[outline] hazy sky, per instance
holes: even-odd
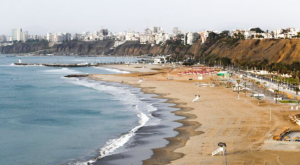
[[[16,28],[21,28],[31,34],[44,34],[47,32],[78,32],[89,31],[93,32],[99,30],[103,27],[108,29],[113,32],[124,31],[130,29],[136,31],[143,31],[148,26],[160,26],[168,32],[171,32],[172,27],[176,26],[185,31],[218,30],[247,29],[251,27],[260,27],[265,30],[269,29],[284,28],[291,27],[300,28],[300,14],[299,10],[300,0],[216,0],[119,0],[0,0],[0,9],[1,13],[0,20],[0,34],[11,35],[11,29]]]

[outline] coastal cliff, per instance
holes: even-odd
[[[116,49],[115,49],[114,53],[120,55],[134,55],[151,54],[155,55],[164,54],[172,54],[173,58],[183,59],[185,56],[190,57],[192,56],[196,59],[214,60],[214,59],[222,57],[227,57],[231,59],[245,60],[254,61],[261,61],[266,59],[270,62],[276,62],[291,63],[295,61],[300,61],[300,39],[287,39],[273,40],[269,39],[263,40],[248,40],[226,39],[221,39],[213,42],[202,44],[200,42],[196,43],[192,46],[179,44],[179,45],[170,44],[166,44],[162,46],[155,46],[135,44],[126,45],[122,45]]]
[[[68,54],[87,55],[101,55],[106,54],[104,55],[110,54],[112,50],[110,48],[114,45],[114,41],[110,40],[105,40],[103,41],[93,41],[89,42],[79,41],[73,41],[65,42],[61,44],[54,45],[51,49],[50,52],[53,53],[64,53]]]
[[[47,53],[56,53],[80,55],[106,55],[110,54],[115,55],[142,55],[144,54],[161,55],[171,54],[173,59],[182,60],[189,57],[192,57],[197,60],[201,60],[212,61],[221,57],[227,57],[231,59],[255,61],[260,61],[266,59],[270,62],[276,62],[291,63],[295,61],[300,61],[300,39],[267,39],[259,40],[253,39],[249,40],[245,40],[229,38],[222,38],[222,39],[211,37],[203,44],[199,41],[192,45],[184,45],[179,41],[168,41],[162,45],[141,44],[137,41],[128,41],[121,45],[114,47],[114,41],[110,40],[86,42],[80,41],[70,41],[55,45],[49,49],[48,42],[34,43],[17,43],[11,46],[0,47],[1,53],[6,54],[35,52],[43,50]]]
[[[257,40],[239,40],[235,42],[227,39],[221,39],[214,44],[206,51],[205,51],[203,55],[208,58],[219,57],[227,57],[231,59],[245,60],[254,61],[261,61],[265,59],[272,63],[276,63],[280,62],[287,63],[291,63],[295,61],[300,61],[300,39],[281,39],[277,40],[273,39]]]
[[[46,41],[41,41],[37,42],[30,42],[22,43],[23,42],[16,43],[12,44],[14,45],[4,46],[0,47],[0,53],[5,54],[23,53],[28,53],[32,52],[45,50],[49,49],[48,42]]]

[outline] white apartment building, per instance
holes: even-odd
[[[209,35],[210,31],[201,31],[203,32],[199,32],[202,42],[200,43],[205,43],[207,39],[207,38]]]
[[[165,42],[166,40],[165,35],[162,33],[158,33],[160,34],[155,34],[155,44],[159,44]]]
[[[21,41],[26,42],[28,39],[28,33],[27,31],[23,32],[22,31],[21,27],[20,29],[12,29],[12,40],[15,41]]]
[[[199,33],[192,32],[188,32],[190,33],[187,33],[186,38],[186,44],[191,45],[192,45],[197,42],[200,37]]]
[[[282,35],[283,31],[283,29],[281,28],[279,29],[277,29],[273,31],[274,37],[274,38],[278,39],[279,38],[284,38],[284,35]]]
[[[244,35],[245,39],[250,39],[255,36],[256,32],[255,34],[255,31],[245,30]]]
[[[53,36],[53,41],[51,42],[63,42],[63,34],[59,33],[55,33]]]
[[[26,30],[25,32],[21,32],[21,41],[26,42],[28,39],[28,32]]]
[[[80,34],[76,33],[72,35],[71,36],[71,40],[83,40],[83,36]]]
[[[52,33],[47,33],[46,35],[46,39],[48,42],[52,42],[53,40],[53,38]]]
[[[12,40],[15,41],[21,41],[21,37],[22,29],[20,28],[18,29],[12,29]]]
[[[126,41],[138,41],[139,39],[139,34],[131,32],[127,32],[129,33],[126,33],[125,38]]]

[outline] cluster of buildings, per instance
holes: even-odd
[[[106,29],[101,29],[100,31],[96,31],[93,33],[86,31],[80,34],[81,33],[73,33],[75,34],[67,33],[47,33],[46,38],[47,41],[57,43],[74,40],[87,41],[92,41],[103,40],[112,36],[110,32]]]
[[[241,36],[245,38],[243,39],[286,39],[299,38],[300,36],[300,30],[293,28],[282,29],[282,28],[271,31],[266,31],[266,32],[259,30],[258,32],[256,27],[251,29],[247,30],[233,30],[231,33],[231,37],[236,38]]]
[[[21,42],[25,42],[29,40],[46,40],[52,43],[61,43],[67,41],[75,40],[84,41],[93,41],[109,39],[117,41],[119,45],[127,41],[138,41],[142,44],[162,45],[168,40],[174,41],[178,40],[182,41],[186,45],[192,45],[197,42],[204,43],[211,32],[218,34],[221,32],[213,31],[187,32],[185,32],[176,27],[173,28],[171,33],[166,32],[160,27],[154,26],[150,28],[146,28],[144,32],[136,32],[129,30],[124,32],[114,33],[111,32],[106,29],[102,29],[93,33],[88,31],[81,33],[48,33],[44,36],[38,35],[29,35],[27,31],[22,31],[22,29],[12,29],[12,36],[0,35],[0,46],[5,45],[12,44],[13,41]],[[275,39],[296,38],[300,38],[300,31],[294,28],[281,29],[277,29],[273,31],[267,31],[265,32],[258,28],[253,28],[248,30],[235,30],[228,32],[228,36],[233,38],[254,39]]]
[[[18,29],[12,29],[12,35],[10,36],[0,35],[0,46],[5,46],[14,44],[12,43],[15,42],[25,42],[29,40],[42,40],[43,38],[42,36],[36,35],[30,35],[29,36],[28,31],[24,31],[20,28]]]

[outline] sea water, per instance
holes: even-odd
[[[128,73],[127,71],[123,71],[107,68],[85,67],[67,68],[36,66],[16,66],[12,64],[22,58],[23,63],[74,63],[97,62],[112,62],[125,61],[129,62],[136,61],[136,58],[93,57],[12,57],[0,56],[0,164],[45,165],[70,164],[82,164],[97,157],[104,158],[122,153],[136,155],[136,160],[130,159],[130,161],[140,165],[142,160],[150,157],[152,153],[151,148],[156,147],[163,147],[168,143],[162,138],[177,135],[173,132],[166,134],[167,130],[171,130],[179,125],[170,126],[169,121],[179,119],[174,116],[163,122],[158,117],[153,117],[152,114],[161,105],[153,106],[160,101],[151,99],[151,96],[146,96],[137,88],[117,83],[110,83],[98,81],[94,81],[87,78],[64,78],[65,75],[72,74],[101,74]],[[154,130],[151,138],[154,142],[147,146],[147,144],[135,146],[137,138],[146,140],[150,135],[143,136],[150,131],[142,132],[141,128],[147,126],[151,129],[161,123],[168,125],[161,128],[161,131],[166,133],[157,133],[159,129]],[[116,164],[121,164],[117,160],[109,162]],[[143,153],[141,156],[136,153]],[[139,130],[139,135],[135,136]],[[158,143],[158,139],[163,140]],[[152,141],[148,138],[148,142]],[[165,107],[162,109],[169,109]]]
[[[10,57],[0,56],[0,149],[0,164],[40,164],[60,164],[87,160],[87,158],[98,156],[98,149],[112,139],[118,139],[122,133],[128,132],[133,128],[139,125],[142,119],[136,116],[140,114],[131,108],[137,104],[127,104],[125,100],[121,100],[113,92],[119,92],[117,88],[105,90],[104,86],[98,87],[94,84],[90,88],[88,81],[82,81],[63,78],[63,76],[70,74],[74,74],[97,73],[102,74],[115,73],[114,70],[99,68],[63,68],[31,67],[13,66],[12,63],[17,62],[19,57]],[[85,58],[63,57],[21,57],[23,62],[34,63],[50,63],[60,61],[67,63],[99,61],[104,62],[114,62],[116,58]]]

